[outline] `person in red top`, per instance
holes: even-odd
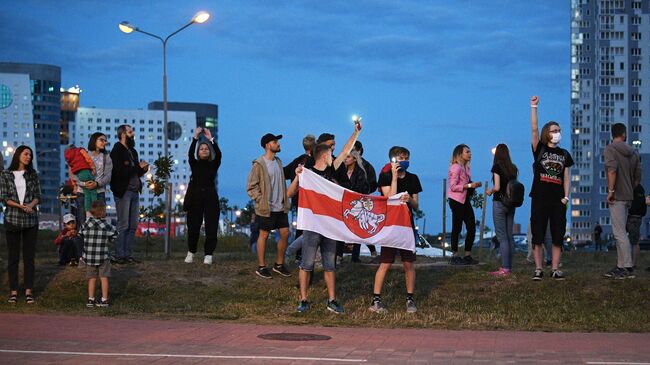
[[[70,170],[70,174],[76,175],[81,182],[94,181],[95,179],[95,170],[93,161],[85,149],[72,145],[64,151],[64,156]],[[95,189],[89,189],[82,185],[82,187],[84,194],[84,207],[86,212],[90,211],[90,206],[93,201],[97,200],[97,193]]]
[[[59,265],[64,265],[68,264],[71,266],[76,266],[81,260],[83,245],[83,239],[79,235],[77,229],[75,217],[73,214],[68,213],[63,216],[64,227],[57,237],[54,241],[54,244],[58,246],[59,260]]]

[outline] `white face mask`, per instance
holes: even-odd
[[[561,140],[561,132],[556,132],[558,133],[551,133],[551,143],[555,144],[559,144]]]

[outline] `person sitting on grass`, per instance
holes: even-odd
[[[71,266],[77,266],[83,247],[83,240],[79,235],[77,229],[75,217],[73,214],[69,213],[63,216],[64,228],[53,242],[58,246],[59,260],[59,265],[64,265],[68,264]]]
[[[92,203],[90,209],[92,216],[83,225],[80,231],[80,235],[84,238],[84,259],[86,266],[86,276],[88,280],[88,298],[86,307],[91,308],[95,306],[100,307],[109,307],[109,280],[111,269],[109,254],[108,243],[116,238],[118,234],[117,230],[105,219],[106,207],[103,201],[97,200]],[[101,282],[102,296],[101,301],[95,301],[95,289],[97,276]]]

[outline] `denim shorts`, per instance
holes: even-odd
[[[300,265],[300,269],[304,271],[311,272],[314,268],[314,264],[318,247],[320,246],[321,252],[323,270],[327,272],[331,272],[335,271],[336,264],[335,260],[336,254],[336,241],[325,237],[315,232],[304,230],[302,237],[303,241],[302,248],[302,255]]]

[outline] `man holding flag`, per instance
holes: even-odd
[[[310,275],[313,270],[317,249],[320,245],[325,280],[328,292],[327,309],[337,314],[343,313],[343,307],[336,301],[335,292],[335,270],[336,242],[337,238],[331,235],[325,236],[323,232],[325,227],[315,220],[312,222],[314,226],[305,225],[301,212],[301,207],[308,206],[316,200],[320,202],[327,199],[318,198],[318,193],[314,191],[312,196],[305,196],[302,187],[299,198],[298,229],[303,229],[303,239],[302,254],[299,273],[300,301],[297,312],[306,312],[310,306],[308,299],[309,279]],[[316,164],[308,170],[325,179],[322,183],[331,182],[338,185],[336,172],[352,149],[362,127],[360,120],[356,120],[354,131],[346,143],[340,155],[333,162],[331,146],[323,143],[316,146],[313,155]],[[298,192],[300,179],[303,172],[302,165],[296,169],[296,177],[288,189],[288,196],[292,197]],[[316,178],[315,180],[324,180]]]

